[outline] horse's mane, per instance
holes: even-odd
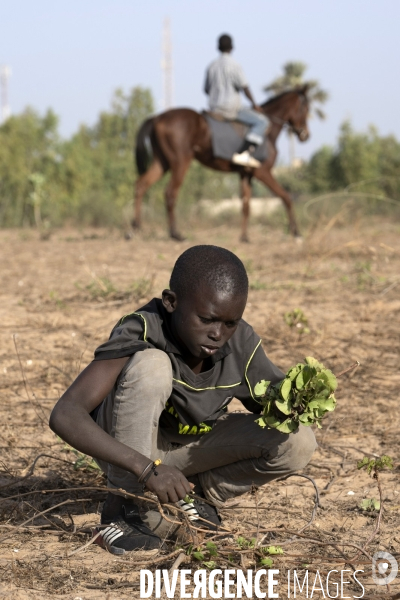
[[[267,100],[262,104],[261,105],[262,109],[273,104],[280,101],[283,97],[291,93],[296,93],[305,95],[306,94],[306,90],[303,85],[302,87],[299,87],[288,89],[282,92],[277,95],[272,97]]]

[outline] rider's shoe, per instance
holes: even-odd
[[[243,166],[253,168],[259,168],[261,165],[260,161],[254,158],[248,150],[242,151],[244,152],[234,154],[231,159],[232,163]]]

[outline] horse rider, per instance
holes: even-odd
[[[224,34],[218,38],[218,49],[221,53],[220,57],[213,62],[207,69],[204,90],[209,97],[209,108],[211,112],[219,114],[228,120],[236,120],[250,126],[249,130],[245,138],[245,144],[241,152],[233,155],[231,160],[235,164],[256,168],[262,165],[253,155],[257,147],[263,143],[268,120],[262,113],[262,109],[257,105],[250,90],[241,66],[233,60],[231,53],[233,49],[233,41],[230,35]],[[251,101],[252,108],[242,107],[240,91]]]

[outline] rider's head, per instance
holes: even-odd
[[[218,49],[220,52],[227,53],[231,52],[233,48],[233,41],[231,36],[227,34],[223,34],[219,37],[218,42]]]

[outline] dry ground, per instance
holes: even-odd
[[[361,368],[341,380],[337,408],[317,434],[319,447],[305,473],[314,478],[321,492],[321,506],[312,525],[303,532],[310,538],[294,538],[286,530],[297,531],[309,521],[315,496],[311,482],[297,477],[277,482],[223,511],[226,526],[248,538],[263,536],[262,528],[279,530],[266,536],[264,544],[282,544],[285,554],[274,559],[274,567],[281,570],[282,583],[280,597],[287,597],[284,585],[287,569],[321,571],[351,569],[350,561],[360,553],[352,544],[362,547],[374,531],[378,515],[358,508],[364,498],[378,498],[377,483],[355,464],[364,456],[391,455],[396,468],[381,475],[385,509],[381,529],[369,545],[367,555],[383,549],[400,558],[400,459],[399,440],[400,260],[400,224],[384,220],[360,221],[353,225],[319,227],[299,245],[279,230],[253,225],[251,245],[237,243],[237,229],[218,226],[191,229],[189,241],[181,244],[167,240],[163,228],[145,232],[127,243],[118,232],[63,230],[54,232],[49,240],[43,242],[36,231],[1,231],[0,244],[3,257],[0,295],[0,406],[2,426],[0,430],[0,597],[16,599],[56,598],[113,600],[139,597],[139,568],[171,568],[174,558],[162,558],[175,550],[171,541],[157,557],[130,555],[118,558],[93,545],[70,555],[90,539],[89,528],[97,522],[104,493],[83,488],[104,485],[104,479],[51,433],[46,423],[53,404],[85,364],[91,360],[93,349],[105,339],[118,318],[157,294],[167,285],[170,270],[177,256],[190,245],[207,242],[226,246],[240,255],[249,272],[251,291],[245,317],[262,337],[266,353],[284,371],[308,354],[316,357],[337,373],[359,359]],[[354,565],[366,572],[358,577],[366,588],[365,597],[392,598],[400,591],[400,576],[387,588],[372,584],[370,559],[361,554]],[[254,551],[239,555],[239,544],[227,540],[217,543],[223,553],[214,560],[224,568],[230,560],[244,568],[254,568]],[[284,321],[284,313],[300,307],[308,319],[309,335],[292,331]],[[344,597],[361,596],[361,588],[350,584],[344,587]],[[16,527],[48,508],[48,512],[20,528]],[[184,568],[198,568],[199,563],[188,558]],[[313,598],[323,598],[322,592],[314,591]]]

